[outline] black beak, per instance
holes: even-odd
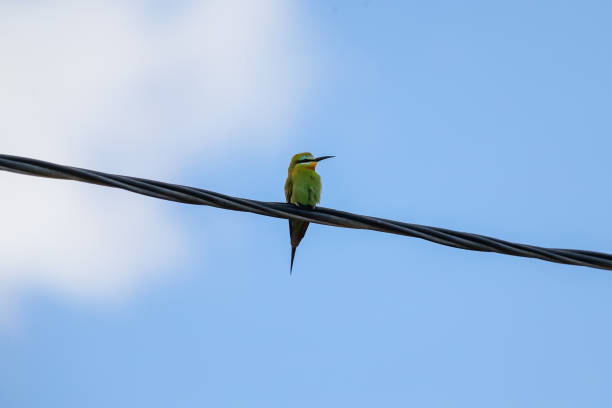
[[[327,159],[336,157],[334,156],[323,156],[316,158],[311,161],[317,162]]]

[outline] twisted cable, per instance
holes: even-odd
[[[371,230],[419,238],[439,244],[467,250],[498,253],[516,256],[541,259],[545,261],[603,269],[612,270],[612,255],[604,253],[583,250],[546,248],[510,242],[486,236],[441,228],[407,223],[386,219],[362,215],[321,207],[313,209],[280,202],[266,202],[234,197],[198,188],[127,176],[111,174],[92,170],[60,165],[30,158],[0,154],[0,170],[41,177],[72,180],[122,189],[135,193],[160,199],[196,205],[205,205],[225,209],[253,213],[277,218],[294,219],[338,227]]]

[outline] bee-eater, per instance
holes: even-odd
[[[336,156],[324,156],[316,158],[310,153],[299,153],[292,157],[288,170],[288,176],[284,185],[286,199],[287,203],[313,208],[319,203],[322,188],[320,176],[316,173],[315,169],[319,161]],[[289,224],[291,243],[291,258],[290,275],[291,273],[296,249],[306,232],[309,222],[290,219]]]

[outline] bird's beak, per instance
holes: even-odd
[[[323,156],[316,158],[311,161],[317,162],[327,159],[336,157],[334,156]]]

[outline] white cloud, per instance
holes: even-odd
[[[0,80],[0,152],[33,157],[79,166],[164,178],[176,171],[176,162],[209,156],[229,142],[254,145],[278,140],[295,115],[310,79],[302,63],[307,59],[308,49],[299,30],[299,14],[285,1],[216,0],[188,5],[169,17],[147,14],[143,2],[68,2],[0,3],[0,54],[2,61]],[[146,277],[184,256],[188,240],[157,201],[109,189],[0,173],[0,186],[7,194],[0,202],[0,214],[6,217],[0,239],[0,298],[14,297],[22,288],[36,285],[76,297],[106,299],[128,291]],[[243,137],[246,128],[254,135],[267,135],[264,140]]]

